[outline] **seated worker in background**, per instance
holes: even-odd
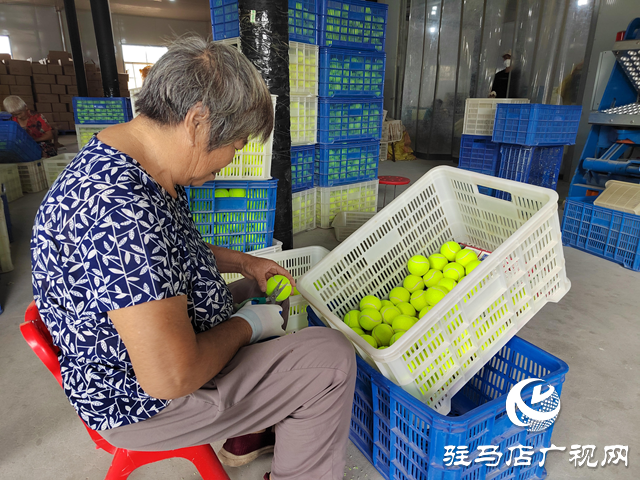
[[[57,149],[55,145],[55,132],[45,119],[38,113],[32,112],[28,109],[26,103],[18,96],[12,95],[5,98],[3,105],[6,111],[12,115],[12,120],[19,124],[40,146],[42,150],[42,158],[49,158],[57,155]]]
[[[518,94],[518,72],[513,70],[513,65],[510,50],[502,56],[503,59],[504,69],[497,72],[495,75],[490,94],[490,98],[517,98]]]

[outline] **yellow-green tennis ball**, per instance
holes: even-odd
[[[396,305],[396,306],[402,313],[404,315],[415,317],[416,313],[416,310],[410,303],[404,302]]]
[[[424,275],[423,280],[427,288],[434,286],[443,278],[443,273],[439,270],[431,269]]]
[[[429,305],[433,306],[443,299],[448,292],[442,287],[435,286],[430,288],[426,291],[427,301]]]
[[[365,334],[365,331],[363,330],[359,327],[352,327],[352,330],[357,333],[357,334],[361,336]]]
[[[229,197],[229,191],[226,189],[221,188],[219,189],[215,189],[215,194],[213,195],[217,198],[224,198]]]
[[[469,249],[463,249],[456,254],[455,262],[461,265],[466,268],[471,262],[478,260],[477,254],[473,251]]]
[[[379,311],[381,307],[381,302],[377,297],[369,295],[370,296],[365,296],[360,302],[360,308],[361,310],[370,309],[374,309]]]
[[[382,322],[382,317],[379,311],[375,309],[369,308],[361,311],[359,321],[361,328],[365,330],[371,331]]]
[[[381,346],[377,348],[379,349],[377,350],[386,349],[389,347],[385,346]]]
[[[359,327],[360,327],[359,320],[360,315],[360,311],[356,310],[352,310],[346,313],[343,319],[343,320],[345,324],[352,328]]]
[[[465,276],[465,268],[461,265],[455,262],[452,262],[445,266],[443,272],[443,277],[451,279],[457,282],[458,281]]]
[[[381,300],[381,310],[382,312],[382,308],[386,306],[394,306],[394,303],[389,300]]]
[[[450,278],[444,278],[436,285],[444,288],[448,290],[446,291],[451,291],[457,284],[458,283],[454,280]]]
[[[450,261],[455,261],[455,257],[457,253],[462,249],[459,244],[453,241],[449,241],[442,245],[440,252],[442,254]]]
[[[409,274],[403,281],[403,286],[408,292],[412,293],[418,290],[424,290],[424,282],[422,278],[416,275]]]
[[[393,331],[408,331],[415,323],[415,318],[410,317],[405,315],[402,315],[395,318],[392,324]]]
[[[469,263],[466,268],[466,274],[468,275],[477,267],[481,264],[481,261],[480,260],[476,260]]]
[[[380,311],[384,323],[391,325],[393,318],[402,314],[400,310],[396,306],[390,305],[392,306],[383,306]]]
[[[446,257],[440,253],[436,253],[429,256],[430,268],[442,271],[444,267],[448,264],[448,261]]]
[[[418,318],[421,318],[425,316],[433,307],[429,305],[428,305],[419,312]]]
[[[364,334],[366,335],[361,335],[361,339],[362,338],[367,342],[374,348],[378,348],[377,342],[373,336]]]
[[[410,298],[410,292],[406,289],[402,287],[396,287],[390,291],[389,296],[389,300],[395,305],[404,302],[409,302]]]
[[[400,337],[406,333],[405,331],[399,331],[396,333],[391,337],[389,344],[390,346],[394,344]]]
[[[290,295],[292,291],[291,285],[288,279],[282,275],[275,275],[267,280],[267,285],[266,294],[271,295],[279,284],[279,282],[281,287],[284,286],[284,288],[280,294],[275,298],[279,302],[286,300]]]
[[[426,291],[422,290],[415,291],[417,292],[412,293],[410,303],[415,309],[416,311],[420,311],[428,305],[426,298]]]
[[[236,188],[234,189],[230,189],[229,192],[229,196],[232,197],[246,197],[246,189]]]
[[[293,287],[293,291],[291,295],[293,296],[300,295],[300,293],[297,288],[298,287]]]
[[[372,331],[372,335],[375,340],[379,346],[388,346],[391,338],[394,334],[394,331],[390,325],[382,324],[375,327]]]
[[[422,276],[426,274],[430,267],[429,260],[422,255],[415,255],[409,259],[407,267],[411,275]]]

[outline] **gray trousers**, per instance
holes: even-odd
[[[276,440],[271,474],[273,480],[342,480],[344,473],[346,446],[348,438],[356,372],[354,348],[342,334],[329,328],[307,328],[297,333],[241,348],[225,368],[215,377],[196,392],[174,400],[156,416],[138,423],[100,432],[105,439],[117,447],[143,451],[166,450],[204,444],[242,435],[275,426]]]

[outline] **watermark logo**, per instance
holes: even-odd
[[[545,430],[551,426],[557,418],[561,408],[560,399],[553,385],[545,384],[547,388],[543,393],[541,384],[534,387],[530,406],[526,404],[522,397],[522,390],[528,385],[535,382],[545,382],[537,378],[531,378],[522,381],[513,386],[508,395],[506,401],[506,411],[509,418],[514,425],[522,427],[526,427],[529,432],[540,432]]]

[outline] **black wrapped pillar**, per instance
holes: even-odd
[[[293,249],[291,185],[291,168],[290,149],[291,145],[290,128],[288,17],[288,0],[239,0],[240,30],[242,51],[262,75],[271,93],[278,96],[276,105],[271,176],[278,179],[278,191],[274,234],[274,238],[283,242],[283,249]]]
[[[112,29],[110,8],[108,0],[90,0],[91,9],[95,33],[103,85],[104,93],[106,97],[119,97],[120,93],[113,35]]]
[[[87,85],[80,35],[77,21],[77,17],[75,4],[75,0],[64,0],[64,6],[71,50],[77,82],[78,96],[87,97],[88,95]]]

